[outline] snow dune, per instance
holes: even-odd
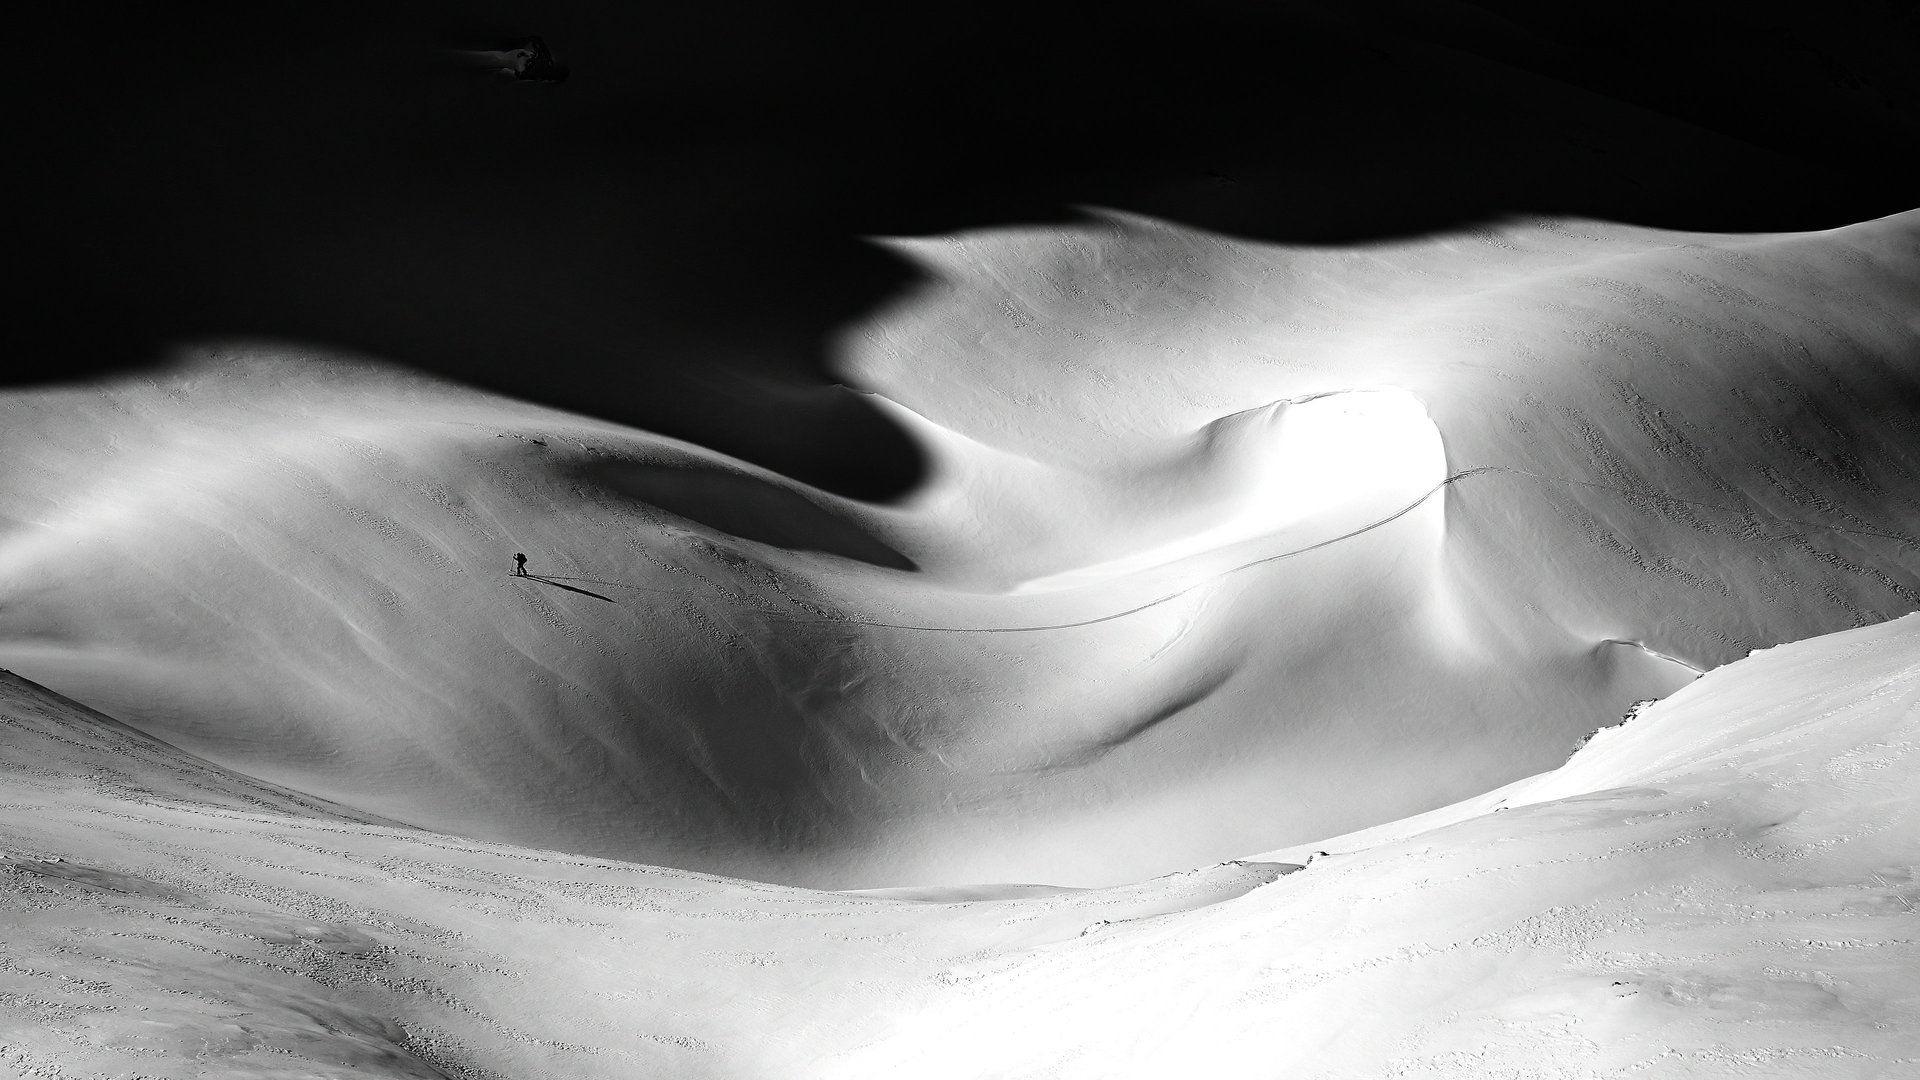
[[[22,1075],[468,1077],[1149,1077],[1202,1074],[1481,1078],[1492,1074],[1897,1077],[1920,1065],[1920,951],[1911,932],[1920,898],[1920,616],[1768,650],[1716,671],[1590,742],[1562,767],[1416,818],[1250,858],[1105,889],[930,889],[907,897],[818,892],[489,843],[395,826],[220,769],[13,675],[0,675],[0,914],[8,931],[0,981],[0,1066]]]
[[[1181,534],[1114,558],[1020,582],[1013,592],[1034,592],[1089,587],[1139,575],[1252,540],[1300,551],[1388,522],[1434,492],[1445,476],[1445,455],[1438,432],[1416,399],[1402,392],[1383,390],[1320,394],[1297,402],[1280,402],[1213,422],[1195,438],[1202,447],[1203,468],[1194,471],[1226,487],[1213,521],[1190,524]]]
[[[8,394],[0,437],[0,662],[222,766],[392,820],[482,840],[806,885],[959,887],[995,880],[1085,886],[1145,878],[1422,812],[1557,764],[1580,736],[1754,648],[1885,619],[1919,607],[1920,481],[1914,457],[1920,214],[1823,233],[1732,238],[1553,220],[1352,250],[1285,249],[1104,212],[1074,226],[886,242],[924,267],[923,285],[837,342],[845,375],[927,450],[929,482],[897,506],[856,504],[689,444],[280,343],[209,344],[140,379]],[[531,579],[509,576],[513,552],[529,554]]]

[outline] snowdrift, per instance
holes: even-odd
[[[1543,220],[1407,243],[1331,251],[1252,244],[1116,214],[1072,226],[883,242],[924,267],[924,284],[836,344],[843,373],[926,449],[930,481],[897,505],[856,504],[689,444],[432,381],[375,363],[267,343],[208,345],[143,378],[8,394],[0,434],[0,662],[220,765],[395,821],[461,836],[799,884],[866,887],[1020,881],[1083,886],[1130,880],[1413,815],[1557,764],[1584,734],[1756,647],[1877,621],[1919,607],[1920,478],[1911,449],[1920,408],[1920,213],[1810,235],[1710,236]]]
[[[15,676],[0,675],[0,906],[8,939],[0,974],[0,1067],[25,1075],[276,1076],[352,1073],[372,1077],[1127,1077],[1235,1073],[1328,1078],[1588,1074],[1900,1076],[1920,1059],[1920,948],[1913,935],[1920,876],[1920,615],[1766,651],[1718,670],[1592,740],[1561,768],[1413,819],[1300,847],[1107,889],[920,890],[909,896],[824,893],[469,840],[396,826],[229,772]]]

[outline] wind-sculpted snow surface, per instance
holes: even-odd
[[[1170,918],[1106,927],[1097,938],[979,959],[944,972],[945,994],[916,1008],[900,1028],[827,1074],[1108,1078],[1213,1075],[1312,1077],[1886,1077],[1920,1075],[1920,669],[1920,615],[1776,649],[1714,674],[1595,739],[1562,768],[1429,815],[1261,858],[1312,858],[1305,870],[1236,899]]]
[[[230,773],[15,677],[0,677],[0,1071],[34,1077],[632,1078],[1139,1077],[1235,1075],[1305,1077],[1898,1077],[1920,1067],[1920,616],[1773,649],[1717,671],[1595,738],[1560,769],[1419,817],[1316,843],[1122,886],[1086,890],[1013,886],[824,893],[481,842],[388,825]]]
[[[1550,220],[1360,250],[1275,248],[1110,214],[1065,227],[886,242],[926,268],[923,286],[847,332],[837,348],[844,374],[926,450],[929,481],[896,506],[856,504],[685,443],[281,344],[206,346],[144,379],[10,394],[0,435],[0,662],[214,762],[372,814],[468,837],[804,884],[873,887],[1013,880],[1081,886],[1127,880],[1418,813],[1558,763],[1580,736],[1752,648],[1888,618],[1920,606],[1920,480],[1912,450],[1920,407],[1920,213],[1819,234],[1728,237]]]

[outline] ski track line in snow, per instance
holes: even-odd
[[[1546,482],[1636,496],[1655,501],[1699,507],[1804,528],[1884,539],[1920,548],[1920,538],[1904,535],[1779,517],[1749,508],[1745,509],[1638,489],[1552,476],[1506,466],[1490,465],[1469,468],[1450,474],[1413,501],[1393,513],[1351,531],[1303,547],[1247,561],[1130,608],[1089,619],[1055,624],[1002,627],[963,627],[902,624],[853,617],[805,619],[793,616],[773,616],[797,622],[837,622],[891,629],[935,633],[1027,633],[1072,629],[1117,620],[1171,601],[1228,576],[1256,567],[1306,554],[1378,529],[1414,511],[1452,484],[1471,477],[1490,474],[1507,474]],[[1699,671],[1694,665],[1662,656]]]

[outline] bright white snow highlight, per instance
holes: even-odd
[[[1016,591],[1035,592],[1097,585],[1254,540],[1270,541],[1271,548],[1304,549],[1391,519],[1434,492],[1447,474],[1440,435],[1418,400],[1401,391],[1374,390],[1320,394],[1294,402],[1281,402],[1225,418],[1208,426],[1196,440],[1216,476],[1227,477],[1225,496],[1209,510],[1217,519],[1197,525],[1193,532],[1117,558],[1023,582]]]

